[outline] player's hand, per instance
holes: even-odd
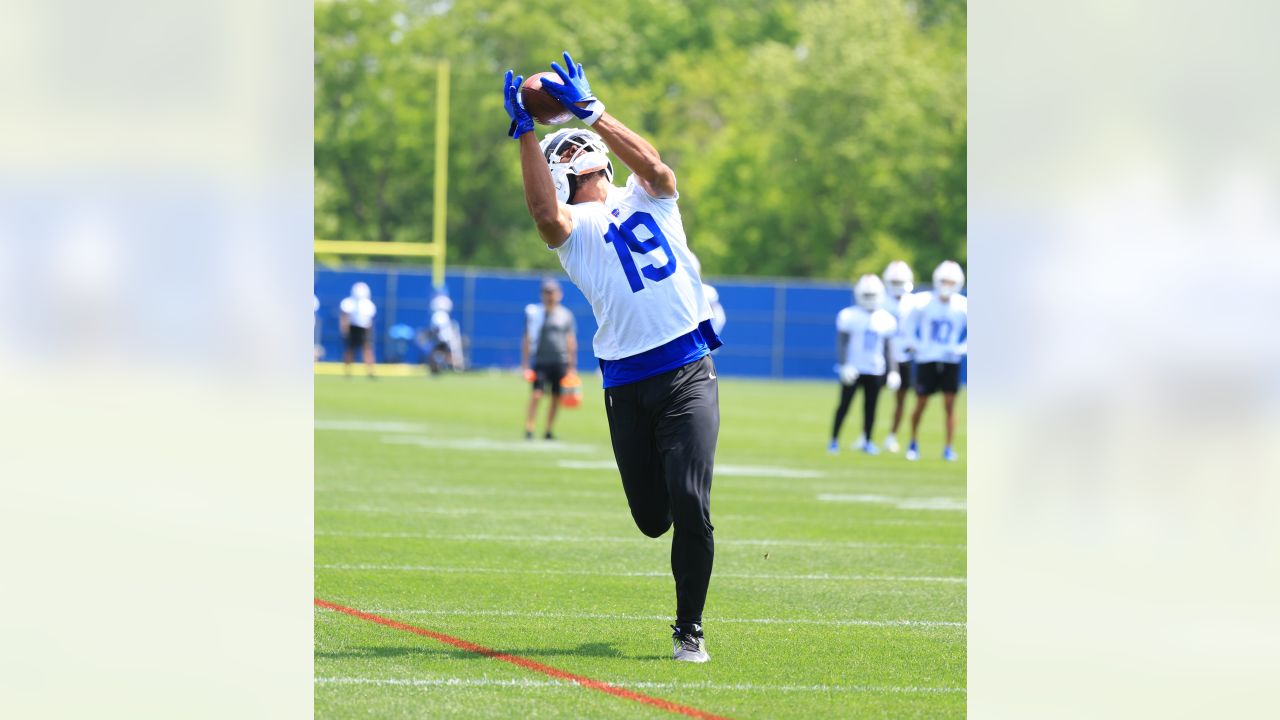
[[[595,97],[585,76],[582,63],[574,63],[569,53],[565,50],[563,57],[568,69],[563,68],[555,62],[551,62],[551,68],[562,80],[563,84],[544,79],[541,87],[577,117],[589,125],[593,124],[604,111],[605,105]]]
[[[887,376],[886,381],[886,386],[890,391],[895,392],[901,387],[901,374],[897,371],[890,371]]]
[[[839,372],[840,382],[844,385],[853,385],[859,376],[859,373],[855,366],[851,364],[839,365]]]
[[[524,80],[523,76],[516,76],[513,81],[513,70],[507,70],[504,85],[504,108],[511,119],[508,134],[512,139],[518,139],[521,135],[534,130],[534,122],[532,116],[528,113],[520,102],[519,89]]]

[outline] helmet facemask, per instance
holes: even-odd
[[[934,291],[940,299],[945,300],[956,294],[963,288],[965,280],[963,270],[958,263],[948,260],[940,264],[934,272],[933,277],[933,286]]]
[[[551,172],[559,203],[569,203],[579,187],[578,178],[603,170],[606,181],[611,183],[613,178],[613,168],[608,156],[608,149],[601,138],[593,132],[577,129],[566,129],[555,132],[543,139],[540,145]]]
[[[868,274],[861,277],[854,287],[855,300],[858,306],[868,312],[873,312],[881,306],[884,297],[885,287],[881,280],[876,276]]]
[[[911,292],[913,288],[913,274],[909,266],[904,261],[898,260],[890,263],[886,268],[883,275],[883,280],[890,296],[898,300],[904,295]]]

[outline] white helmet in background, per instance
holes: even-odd
[[[959,264],[954,261],[948,260],[941,263],[935,270],[933,274],[933,289],[937,296],[944,301],[963,288],[965,281],[964,273]]]
[[[709,284],[703,283],[703,287],[704,295],[709,304],[715,305],[719,300],[718,290]]]
[[[867,274],[860,277],[854,288],[855,299],[858,306],[869,312],[873,311],[880,307],[885,295],[885,285],[877,276],[871,274]]]
[[[894,260],[887,266],[883,274],[883,280],[889,295],[896,299],[900,298],[905,294],[910,293],[913,288],[913,272],[904,260]]]
[[[453,304],[448,294],[444,292],[437,292],[430,302],[429,306],[431,311],[436,312],[438,311],[451,312],[453,308]]]
[[[600,136],[590,130],[566,128],[552,133],[540,141],[540,147],[549,166],[559,202],[568,203],[576,187],[576,177],[601,170],[605,172],[606,180],[611,183],[613,178],[613,168],[608,156],[608,148]]]
[[[371,294],[369,286],[363,282],[357,282],[353,284],[351,291],[352,297],[361,300],[369,299]]]

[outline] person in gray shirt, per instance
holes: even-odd
[[[575,372],[577,351],[576,326],[573,314],[561,304],[563,295],[559,284],[553,279],[543,280],[541,291],[541,303],[526,306],[525,330],[521,345],[521,366],[527,379],[531,381],[532,391],[525,423],[525,440],[533,440],[537,407],[546,390],[551,394],[543,437],[548,440],[554,439],[553,426],[561,394],[561,383],[568,374]]]

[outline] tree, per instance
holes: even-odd
[[[754,0],[729,4],[704,0],[603,0],[569,9],[560,2],[363,0],[316,6],[316,227],[319,236],[375,240],[431,238],[436,58],[449,58],[453,69],[448,225],[450,263],[527,268],[557,268],[556,256],[542,247],[526,215],[520,181],[518,155],[506,137],[499,82],[507,66],[527,75],[544,69],[566,47],[584,62],[595,90],[611,112],[651,139],[678,173],[686,231],[708,274],[777,275],[848,278],[861,271],[880,271],[890,258],[904,257],[922,270],[949,256],[964,262],[966,151],[965,3],[942,0]]]

